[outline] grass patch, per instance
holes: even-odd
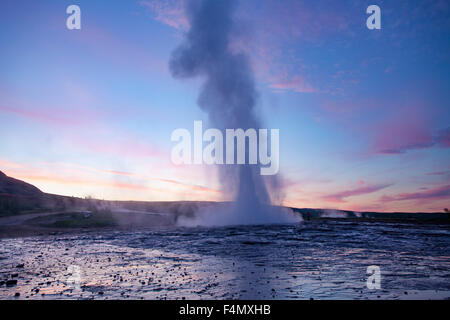
[[[66,213],[35,218],[28,221],[28,224],[38,225],[42,227],[61,228],[93,228],[112,227],[117,225],[111,213],[107,212],[98,212],[94,213],[90,213],[87,217],[84,213]]]

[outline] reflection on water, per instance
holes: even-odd
[[[393,224],[376,222],[362,223],[343,221],[312,221],[303,224],[209,228],[185,228],[157,230],[86,232],[76,234],[0,240],[0,297],[4,299],[239,299],[409,299],[450,298],[450,231],[448,225]],[[366,286],[368,265],[378,265],[381,269],[381,290],[369,290]],[[75,281],[70,266],[78,266],[80,271]],[[6,285],[6,280],[17,279],[17,284]]]

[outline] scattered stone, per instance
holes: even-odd
[[[19,291],[18,293],[17,291],[14,296],[17,297],[21,296],[20,295]]]
[[[23,264],[19,264],[15,267],[18,268],[24,268],[24,264],[22,263]]]
[[[17,284],[17,280],[7,280],[6,283],[7,286],[13,286]]]

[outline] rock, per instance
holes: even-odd
[[[17,291],[14,296],[17,297],[21,296],[20,295],[19,291],[18,293]]]
[[[23,264],[19,264],[15,267],[18,268],[24,268],[24,264],[22,263]]]
[[[17,284],[17,280],[7,280],[6,283],[7,286],[13,286]]]

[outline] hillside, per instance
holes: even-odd
[[[0,195],[5,195],[24,196],[29,197],[38,196],[42,196],[43,192],[36,187],[30,184],[23,181],[6,176],[3,172],[0,171]]]
[[[0,216],[15,214],[17,214],[25,210],[34,210],[43,207],[44,202],[46,197],[44,193],[36,187],[23,181],[6,176],[3,172],[0,171]]]

